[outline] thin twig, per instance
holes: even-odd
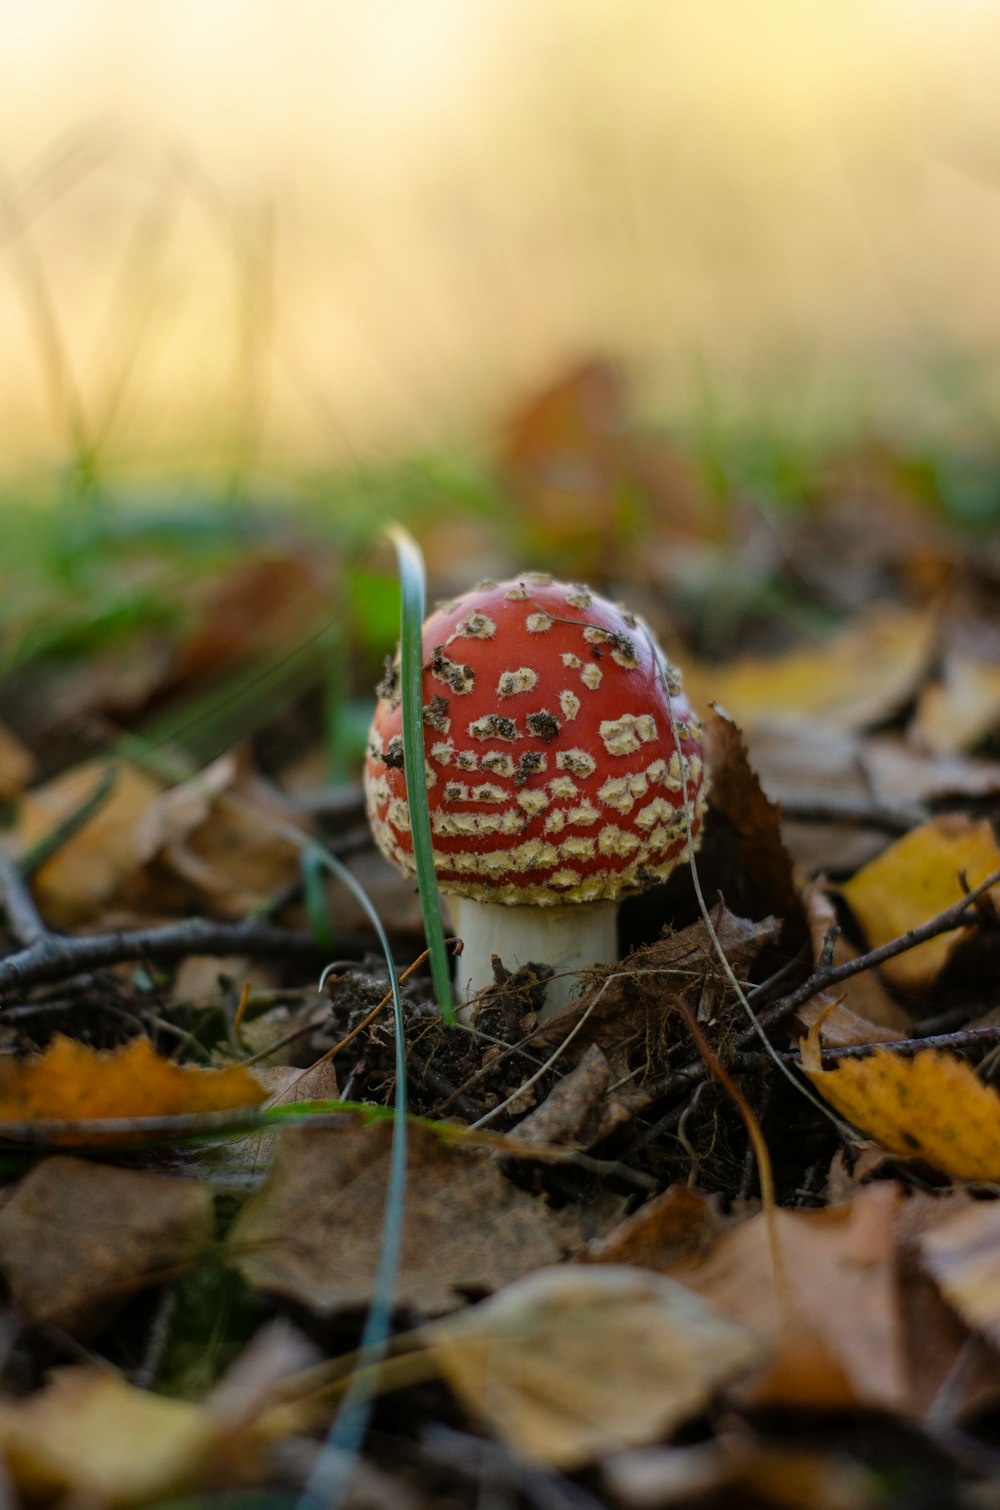
[[[972,1051],[979,1047],[992,1046],[1000,1042],[1000,1025],[975,1029],[960,1030],[953,1033],[833,1047],[821,1048],[821,1057],[824,1063],[831,1063],[850,1058],[863,1058],[879,1051],[886,1051],[905,1057],[923,1052],[928,1049],[959,1053]],[[750,1052],[736,1055],[737,1062],[742,1065],[760,1061],[760,1055]],[[797,1051],[784,1051],[781,1056],[785,1061],[794,1064],[801,1062]]]
[[[11,930],[20,944],[25,947],[35,945],[48,935],[48,930],[36,906],[25,878],[16,861],[7,853],[0,851],[0,890],[3,894],[4,907]]]
[[[884,944],[840,965],[817,968],[803,984],[788,996],[782,998],[760,1014],[757,1021],[761,1028],[769,1028],[789,1016],[820,992],[865,971],[875,968],[931,939],[970,923],[978,901],[1000,883],[999,869],[966,894],[962,899],[927,922]],[[737,1048],[744,1049],[753,1039],[756,1029],[744,1029],[737,1040]]]
[[[64,980],[87,970],[139,960],[167,963],[195,954],[214,956],[245,954],[255,957],[316,958],[318,948],[310,931],[290,930],[256,922],[225,923],[193,918],[169,925],[83,937],[67,937],[48,934],[29,946],[0,961],[0,992],[24,989],[41,983]],[[345,933],[337,936],[337,951],[361,956],[371,941],[366,933]]]

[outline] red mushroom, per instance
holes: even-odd
[[[487,582],[432,613],[422,629],[425,766],[436,872],[441,890],[451,898],[454,925],[464,944],[456,989],[465,1001],[492,983],[494,953],[510,968],[532,962],[551,965],[557,974],[547,991],[546,1013],[569,1000],[573,984],[566,974],[617,958],[617,900],[668,876],[699,841],[706,795],[699,726],[681,689],[680,679],[643,622],[584,587],[528,572],[511,582]],[[397,667],[389,662],[371,730],[365,777],[368,812],[377,845],[404,874],[415,875],[402,750],[402,726]]]

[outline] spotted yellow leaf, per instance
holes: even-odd
[[[896,1154],[921,1159],[943,1173],[964,1180],[1000,1181],[1000,1099],[993,1089],[983,1084],[963,1060],[928,1048],[909,1059],[884,1049],[862,1059],[844,1059],[833,1069],[822,1069],[818,1023],[801,1043],[803,1069],[815,1088],[836,1111],[869,1137]]]

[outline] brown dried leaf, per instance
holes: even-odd
[[[200,626],[179,649],[166,684],[170,689],[220,675],[232,666],[261,657],[270,657],[280,645],[297,645],[307,638],[328,608],[328,584],[323,578],[324,563],[303,554],[276,554],[239,562],[208,584],[199,584],[203,605]]]
[[[623,1264],[664,1271],[685,1259],[692,1259],[711,1250],[725,1226],[724,1220],[710,1200],[687,1185],[673,1185],[669,1189],[648,1201],[598,1243],[591,1247],[587,1257],[591,1262]]]
[[[256,776],[241,758],[228,755],[186,783],[163,795],[143,825],[143,839],[147,855],[162,847],[164,862],[217,912],[238,919],[259,905],[296,876],[301,852],[292,835],[301,828],[301,820],[280,792]]]
[[[36,762],[31,753],[5,725],[0,724],[0,801],[8,802],[19,796],[34,776],[37,768]]]
[[[585,1149],[610,1133],[626,1114],[607,1098],[611,1074],[606,1057],[596,1045],[591,1045],[575,1068],[559,1080],[542,1103],[518,1123],[515,1136],[519,1142],[566,1146]]]
[[[914,1407],[922,1417],[931,1412],[937,1426],[957,1421],[996,1399],[1000,1378],[1000,1358],[985,1344],[970,1348],[971,1332],[944,1297],[925,1266],[921,1249],[923,1238],[973,1204],[973,1197],[963,1188],[930,1193],[911,1189],[899,1206],[896,1221],[897,1262]]]
[[[369,1304],[377,1264],[386,1191],[391,1130],[383,1125],[367,1128],[349,1122],[337,1130],[294,1129],[282,1133],[266,1185],[239,1216],[231,1234],[232,1258],[254,1288],[289,1297],[321,1316]],[[460,1306],[463,1292],[490,1292],[535,1267],[556,1261],[564,1255],[559,1226],[545,1206],[508,1182],[490,1159],[444,1146],[429,1132],[412,1125],[410,1132],[402,1266],[397,1291],[397,1303],[434,1316]]]
[[[755,919],[771,914],[785,921],[786,935],[790,926],[798,935],[805,933],[805,919],[794,876],[794,866],[782,839],[779,809],[762,791],[759,779],[750,764],[742,732],[728,716],[717,710],[706,722],[704,734],[705,759],[711,774],[710,802],[711,820],[706,830],[705,853],[700,864],[703,886],[711,887],[720,862],[715,853],[724,843],[727,863],[717,885],[733,911]]]
[[[924,923],[960,900],[964,893],[961,875],[972,888],[1000,867],[1000,854],[990,822],[952,813],[922,825],[898,840],[842,887],[843,893],[864,930],[871,947],[878,947]],[[954,929],[889,960],[880,967],[887,979],[899,989],[917,992],[930,987],[957,947],[969,936],[969,929]],[[1000,901],[1000,885],[991,894]]]
[[[675,1265],[669,1273],[724,1313],[771,1340],[776,1352],[769,1378],[759,1388],[770,1403],[832,1405],[838,1408],[851,1403],[892,1410],[905,1409],[910,1396],[893,1259],[894,1188],[886,1184],[868,1186],[848,1205],[810,1211],[774,1210],[754,1217],[723,1235],[709,1255]],[[780,1264],[776,1271],[769,1222],[773,1224]]]
[[[80,1121],[80,1133],[69,1131],[55,1139],[65,1146],[85,1141],[87,1120],[111,1118],[129,1119],[225,1110],[258,1105],[266,1093],[248,1069],[236,1066],[221,1070],[185,1067],[160,1057],[147,1038],[137,1038],[120,1050],[101,1053],[63,1035],[55,1035],[45,1053],[27,1060],[0,1060],[0,1122]]]
[[[80,1337],[95,1336],[136,1291],[163,1280],[164,1273],[186,1263],[211,1234],[212,1191],[192,1180],[134,1169],[126,1169],[60,1156],[42,1160],[16,1185],[0,1212],[0,1264],[14,1302],[27,1315]]]
[[[917,1244],[923,1265],[936,1281],[942,1293],[970,1328],[983,1334],[995,1347],[1000,1345],[1000,1204],[993,1202],[977,1202],[952,1215],[939,1225],[918,1237]]]
[[[718,1389],[761,1359],[765,1349],[751,1331],[727,1321],[685,1289],[662,1276],[630,1267],[567,1265],[534,1273],[470,1310],[426,1329],[425,1337],[445,1377],[464,1403],[522,1457],[562,1469],[573,1469],[622,1448],[658,1439],[703,1409]]]
[[[797,1011],[797,1020],[804,1029],[809,1029],[822,1018],[824,1044],[829,1048],[894,1041],[909,1035],[912,1025],[905,1011],[894,1002],[883,987],[875,971],[866,971],[845,981],[834,991],[821,992]],[[833,904],[823,885],[811,884],[804,889],[804,899],[809,921],[814,963],[821,958],[829,930],[836,925],[837,919]],[[834,945],[831,964],[839,965],[857,957],[857,953],[840,934]]]

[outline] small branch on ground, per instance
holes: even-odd
[[[255,921],[230,923],[193,918],[169,925],[81,937],[68,937],[47,933],[31,945],[0,960],[0,992],[8,993],[44,983],[64,980],[93,969],[135,961],[170,963],[192,954],[215,956],[244,954],[255,957],[318,959],[317,945],[311,931],[285,929]],[[371,941],[365,932],[338,933],[334,940],[337,953],[360,958]]]
[[[878,966],[942,934],[981,920],[982,914],[977,904],[991,890],[1000,884],[1000,869],[968,892],[962,899],[927,922],[866,953],[839,965],[819,966],[799,988],[776,1002],[758,1016],[760,1027],[769,1028],[788,1017],[821,991]],[[742,1031],[737,1041],[737,1048],[745,1049],[755,1036],[755,1029],[749,1028]]]
[[[12,857],[0,851],[0,889],[3,895],[4,907],[11,930],[20,944],[26,947],[35,945],[48,936],[49,932],[33,900],[25,874]]]
[[[822,1063],[834,1063],[843,1059],[867,1057],[878,1051],[886,1051],[906,1058],[929,1049],[956,1053],[972,1051],[980,1047],[991,1047],[1000,1042],[1000,1025],[975,1029],[956,1030],[952,1033],[826,1048],[821,1049]],[[747,1065],[760,1062],[762,1055],[749,1052],[738,1055],[738,1062]],[[781,1058],[792,1065],[800,1063],[799,1051],[781,1051]]]

